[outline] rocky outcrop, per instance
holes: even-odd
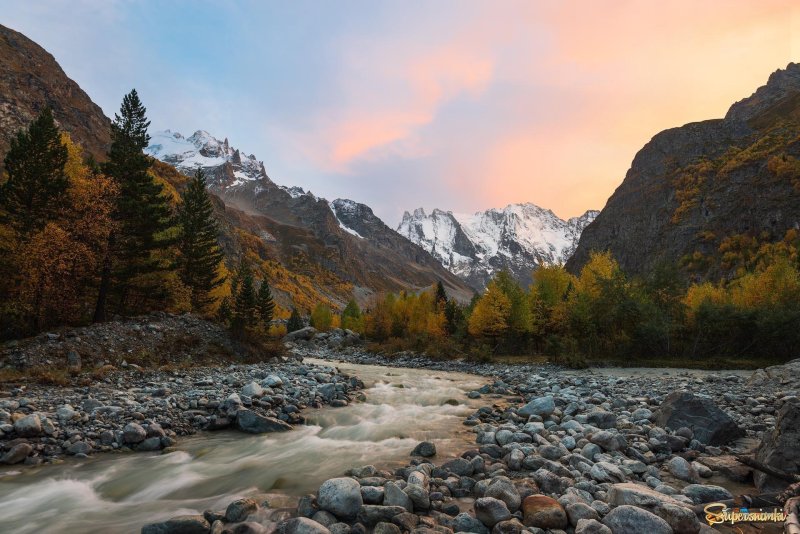
[[[756,460],[766,465],[791,474],[800,474],[800,400],[796,399],[785,403],[779,412],[774,429],[765,436],[756,453]],[[758,470],[754,475],[756,486],[762,491],[779,491],[787,486],[788,482],[774,478]]]
[[[783,240],[786,231],[800,224],[800,184],[797,180],[797,159],[800,155],[798,118],[800,114],[800,65],[792,64],[772,75],[767,84],[750,97],[733,105],[725,118],[694,123],[660,132],[637,153],[624,179],[593,223],[584,230],[575,253],[567,263],[567,269],[576,273],[586,264],[592,251],[610,251],[629,274],[645,274],[662,262],[683,266],[697,276],[715,278],[731,274],[737,266],[721,260],[720,246],[726,238],[745,235],[761,242]]]
[[[713,445],[725,444],[745,435],[745,431],[737,425],[730,416],[718,408],[711,399],[683,391],[669,394],[659,408],[655,421],[657,425],[677,430],[686,427],[693,433],[693,437],[702,443]]]
[[[2,159],[8,149],[13,136],[32,121],[45,106],[51,106],[58,125],[65,131],[89,153],[99,160],[103,160],[110,143],[110,123],[101,110],[78,85],[65,74],[52,55],[23,35],[0,24],[0,175],[2,171]]]

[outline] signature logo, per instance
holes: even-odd
[[[788,516],[780,508],[766,509],[730,508],[722,503],[712,503],[704,506],[705,518],[709,525],[728,523],[732,524],[750,522],[784,522]]]

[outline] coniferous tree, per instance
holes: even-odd
[[[219,275],[219,267],[224,256],[218,244],[219,227],[213,212],[213,207],[207,191],[205,175],[202,169],[198,169],[183,194],[183,201],[178,210],[177,219],[180,229],[178,240],[178,268],[181,279],[192,291],[192,307],[196,310],[205,310],[213,301],[210,292],[224,283],[224,277]]]
[[[258,291],[257,300],[257,307],[260,320],[265,328],[269,328],[269,327],[274,315],[275,305],[270,289],[269,285],[266,280],[262,280],[261,284]]]
[[[440,309],[444,307],[448,300],[447,295],[445,289],[441,280],[439,280],[436,285],[435,298],[437,305]]]
[[[303,321],[297,309],[293,308],[290,316],[287,323],[287,334],[301,329],[305,326]]]
[[[50,107],[45,107],[36,119],[32,122],[27,130],[22,130],[12,139],[10,148],[4,160],[5,167],[8,178],[0,187],[0,203],[5,221],[25,240],[34,232],[41,229],[58,215],[64,207],[69,181],[64,169],[68,156],[67,147],[63,144],[60,132],[56,125]]]
[[[146,117],[146,111],[135,89],[123,97],[120,114],[116,114],[112,127],[112,144],[104,171],[117,182],[119,193],[115,214],[117,225],[116,231],[109,237],[109,252],[104,266],[94,321],[105,321],[105,307],[108,293],[113,290],[117,297],[120,311],[128,311],[133,293],[141,299],[162,298],[165,292],[163,285],[147,276],[168,270],[170,265],[157,254],[172,244],[164,235],[170,224],[170,209],[162,187],[149,173],[151,161],[143,152],[150,140],[147,130],[150,123]]]
[[[237,285],[238,287],[233,306],[233,329],[240,332],[247,328],[255,325],[258,302],[252,272],[248,266],[245,264],[240,267],[238,275],[239,280]]]

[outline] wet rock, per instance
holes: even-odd
[[[244,521],[248,516],[255,512],[258,508],[258,504],[253,499],[247,498],[239,499],[230,503],[226,509],[225,516],[225,520],[232,523]]]
[[[431,505],[429,492],[420,485],[409,483],[403,490],[408,496],[412,502],[415,510],[422,511],[429,510]]]
[[[330,479],[326,481],[320,486],[317,499],[317,503],[319,508],[332,513],[339,518],[350,519],[355,518],[359,513],[363,505],[360,486],[358,482],[350,478],[343,477]]]
[[[150,452],[159,450],[164,447],[162,447],[162,438],[155,436],[144,440],[135,447],[137,451]]]
[[[536,527],[544,529],[561,529],[566,528],[569,523],[566,512],[559,502],[552,498],[542,495],[532,495],[525,498],[522,505],[524,525],[530,527]]]
[[[623,505],[612,509],[602,522],[605,526],[609,527],[614,534],[673,534],[673,530],[668,523],[659,517],[643,509],[628,505]]]
[[[442,465],[442,468],[449,472],[453,473],[460,476],[469,476],[473,474],[473,467],[471,463],[467,460],[463,458],[456,458],[456,459],[449,461]]]
[[[374,527],[373,534],[402,534],[400,529],[396,524],[384,522],[380,522]]]
[[[423,441],[416,446],[411,453],[412,456],[431,457],[436,456],[436,448],[434,443],[427,441]]]
[[[81,454],[86,455],[90,454],[93,450],[92,446],[84,441],[78,441],[71,444],[66,450],[67,454],[72,455],[77,455]]]
[[[795,398],[784,404],[778,414],[774,429],[765,435],[762,442],[756,452],[756,459],[769,466],[791,474],[800,474],[800,420],[800,400]],[[788,483],[757,471],[754,475],[755,485],[762,491],[779,491],[786,487]]]
[[[148,524],[141,528],[141,534],[208,534],[211,528],[209,522],[201,515],[184,515],[172,518],[164,522]]]
[[[384,495],[384,488],[380,487],[368,486],[361,486],[360,490],[362,495],[363,503],[366,504],[379,504],[383,503]]]
[[[0,463],[11,465],[19,463],[25,460],[33,451],[33,449],[31,445],[27,443],[19,443],[13,446],[9,451],[4,454],[0,460]]]
[[[661,427],[666,427],[674,429],[685,427],[692,431],[695,439],[705,444],[716,445],[722,445],[741,437],[745,436],[745,431],[737,425],[729,415],[721,410],[710,398],[698,396],[686,391],[677,391],[668,395],[660,406],[655,419],[655,424]]]
[[[510,512],[504,501],[490,497],[478,498],[474,503],[475,516],[485,525],[489,528],[493,527],[498,523],[512,518]]]
[[[332,514],[324,510],[320,510],[313,515],[311,519],[324,526],[328,528],[337,523],[338,519]]]
[[[270,417],[262,416],[251,410],[247,409],[240,409],[236,414],[236,425],[238,429],[244,432],[256,434],[291,430],[292,426],[283,421]]]

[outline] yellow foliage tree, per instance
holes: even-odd
[[[511,309],[511,301],[501,290],[493,280],[487,287],[486,291],[476,304],[469,319],[468,330],[471,335],[479,337],[497,337],[506,333],[509,328],[507,318]]]

